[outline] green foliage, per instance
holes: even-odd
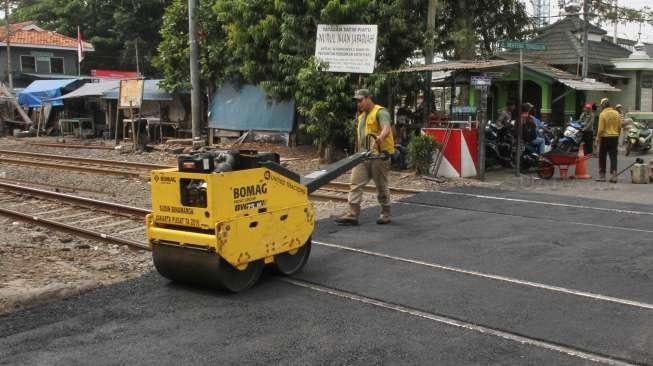
[[[329,144],[347,134],[351,140],[354,112],[354,105],[350,98],[358,87],[368,87],[379,96],[386,78],[383,73],[400,67],[424,45],[424,31],[426,22],[427,0],[320,0],[298,1],[260,0],[208,0],[199,2],[198,18],[201,78],[210,88],[228,82],[261,85],[272,98],[278,100],[295,99],[301,119],[301,128],[315,137],[315,145]],[[528,21],[523,5],[517,0],[481,0],[474,2],[467,0],[465,9],[456,1],[443,1],[437,17],[436,52],[450,56],[455,49],[465,49],[475,55],[492,51],[498,40],[504,38],[519,38],[523,27]],[[314,54],[317,24],[377,24],[379,28],[376,61],[376,74],[361,77],[345,73],[326,73],[311,59]],[[172,0],[164,15],[160,35],[162,40],[155,63],[165,78],[165,87],[171,90],[189,87],[187,15],[186,0]],[[469,20],[465,23],[455,23],[455,19],[462,17]]]
[[[295,94],[295,98],[299,114],[304,118],[299,128],[314,137],[313,143],[320,148],[337,140],[348,140],[353,136],[355,122],[351,121],[355,111],[351,96],[353,95],[346,74],[330,74],[323,71],[325,65],[318,65],[312,57],[299,71],[297,81],[297,90]],[[342,106],[336,109],[332,106]]]
[[[408,145],[407,152],[408,164],[409,168],[416,170],[417,174],[427,174],[433,161],[433,155],[439,145],[430,135],[419,135],[411,138],[411,139]]]
[[[612,22],[618,20],[621,22],[627,21],[628,22],[637,22],[653,24],[653,11],[650,7],[645,6],[638,10],[622,6],[616,7],[610,2],[603,0],[592,0],[590,4],[590,12],[594,16],[599,16],[602,18]]]
[[[451,1],[439,2],[444,4],[438,10],[436,18],[435,51],[448,59],[453,58],[475,58],[479,56],[488,57],[496,53],[498,42],[503,39],[523,39],[533,31],[533,25],[526,12],[524,2],[517,0],[463,0]]]
[[[77,38],[77,27],[79,26],[85,40],[93,44],[95,51],[86,53],[82,68],[83,73],[93,69],[117,69],[136,70],[135,49],[138,44],[141,73],[149,76],[156,75],[156,70],[150,65],[155,48],[159,41],[159,30],[164,9],[173,1],[166,0],[131,1],[81,0],[41,0],[39,1],[17,1],[17,6],[12,16],[11,22],[32,20],[45,29],[53,30],[73,38]]]

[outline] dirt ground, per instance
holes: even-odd
[[[71,295],[94,288],[125,280],[153,270],[149,252],[134,250],[128,248],[73,236],[0,216],[0,315],[20,308]],[[150,207],[149,183],[145,180],[75,172],[46,168],[19,166],[0,163],[0,180],[5,179],[11,182],[30,182],[38,188],[50,189],[54,186],[63,187],[67,193],[142,207]],[[189,150],[187,146],[159,145],[147,152],[133,152],[126,148],[108,150],[31,146],[30,142],[57,142],[56,138],[43,138],[0,138],[0,149],[26,151],[50,154],[175,165],[177,153]],[[281,155],[283,164],[302,175],[320,167],[320,162],[314,148],[310,146],[291,148],[278,145],[245,143],[237,148],[276,152]],[[393,171],[390,178],[391,186],[429,190],[453,186],[462,186],[480,183],[468,179],[451,180],[441,184],[418,177],[409,171]],[[333,201],[314,201],[317,219],[327,218],[343,211],[346,204]],[[112,142],[87,140],[83,141],[65,141],[71,144],[94,144],[112,146]],[[364,207],[377,204],[374,194],[365,194]],[[337,181],[348,181],[349,177],[346,173]],[[395,201],[403,196],[394,196]],[[231,146],[218,146],[225,149]]]

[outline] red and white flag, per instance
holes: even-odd
[[[84,58],[83,52],[84,52],[83,42],[81,32],[79,27],[78,25],[77,39],[78,59],[78,63],[81,63]]]

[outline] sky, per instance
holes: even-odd
[[[618,24],[617,29],[618,37],[625,38],[633,40],[637,40],[638,34],[640,28],[639,23],[622,23],[624,22]],[[638,10],[645,6],[653,7],[651,1],[652,0],[618,0],[618,6]],[[641,41],[648,43],[653,43],[653,26],[647,23],[643,23],[641,29]],[[558,0],[550,0],[550,15],[555,16],[559,15],[560,10],[558,6]],[[608,32],[608,35],[612,36],[614,32],[614,27],[612,23],[603,22],[600,26]],[[530,0],[522,0],[522,2],[526,3],[527,9],[531,16],[533,13],[533,8]],[[551,24],[561,18],[554,17],[550,21]],[[582,4],[582,0],[577,2],[580,2],[578,3]]]

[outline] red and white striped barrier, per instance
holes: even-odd
[[[478,128],[455,128],[451,130],[451,135],[447,145],[444,149],[444,153],[440,167],[437,175],[445,177],[473,177],[477,175],[478,169],[478,156],[477,152],[478,140]],[[431,136],[443,144],[447,128],[423,128],[422,133]]]

